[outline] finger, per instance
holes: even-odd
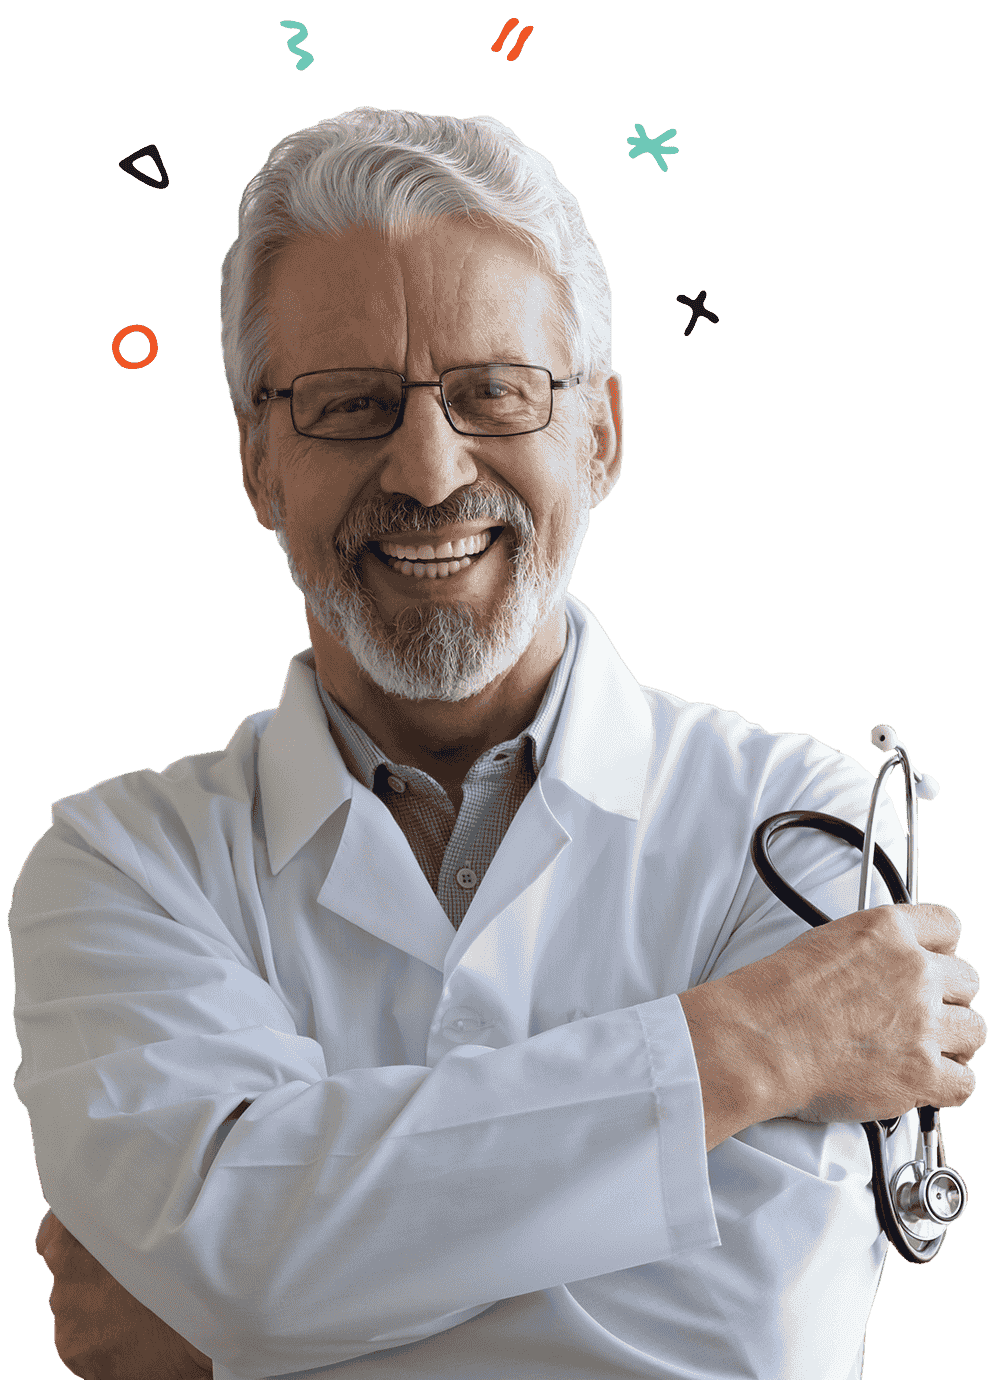
[[[941,1034],[942,1053],[948,1058],[964,1062],[972,1058],[988,1037],[985,1019],[976,1011],[961,1005],[945,1006],[942,1019]]]
[[[979,991],[980,981],[977,970],[966,960],[954,955],[942,956],[937,961],[942,964],[943,1001],[947,1004],[969,1005]]]
[[[956,913],[947,906],[921,903],[920,905],[900,905],[897,909],[907,913],[912,925],[915,936],[922,947],[934,952],[953,956],[961,933],[961,923]]]
[[[77,1243],[75,1239],[50,1209],[40,1225],[36,1240],[36,1249],[50,1267],[54,1252],[63,1252],[69,1247]]]
[[[976,1077],[972,1069],[964,1064],[945,1055],[944,1058],[949,1060],[942,1071],[942,1089],[935,1097],[933,1105],[940,1107],[963,1105],[975,1089]]]
[[[36,1248],[37,1253],[44,1255],[45,1248],[51,1234],[51,1224],[55,1219],[50,1208],[41,1221],[35,1240]]]
[[[973,1003],[979,994],[979,975],[969,961],[957,954],[953,956],[952,962],[960,965],[959,969],[954,970],[953,980],[960,992],[967,992],[969,1001]]]
[[[40,1235],[37,1247],[48,1268],[56,1275],[63,1273],[68,1269],[78,1269],[80,1258],[88,1258],[88,1254],[82,1245],[53,1214],[45,1223],[44,1230]]]

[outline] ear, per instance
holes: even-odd
[[[251,443],[250,424],[246,419],[238,417],[244,488],[256,512],[259,523],[269,530],[275,530],[271,514],[275,488],[267,472],[264,444],[260,441],[255,445]]]
[[[612,373],[603,376],[603,381],[600,413],[593,424],[594,449],[589,464],[591,485],[593,497],[591,506],[595,506],[607,496],[619,478],[623,451],[622,416],[622,393],[620,376]]]

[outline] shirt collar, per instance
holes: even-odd
[[[623,664],[592,613],[571,595],[566,604],[575,644],[568,632],[566,648],[535,720],[525,733],[532,732],[542,784],[558,781],[600,809],[638,819],[652,740],[652,715],[644,693]],[[272,872],[277,874],[331,815],[362,786],[354,779],[335,743],[318,690],[311,647],[292,657],[280,703],[262,732],[258,757],[258,776],[265,835]]]
[[[488,749],[494,753],[501,746],[513,753],[520,753],[526,740],[531,745],[532,781],[538,775],[553,737],[562,703],[571,675],[579,639],[573,620],[567,616],[567,634],[563,652],[549,680],[545,695],[535,718],[517,738]],[[316,673],[317,691],[328,717],[336,744],[347,765],[369,790],[374,790],[376,771],[384,764],[391,772],[399,768],[353,718],[329,694]]]

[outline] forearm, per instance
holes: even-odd
[[[752,992],[755,964],[729,976],[703,984],[679,994],[696,1059],[701,1085],[707,1152],[740,1130],[782,1114],[787,1095],[785,1072],[776,1061],[773,1041],[761,1039],[761,1023]]]
[[[35,1246],[55,1276],[50,1302],[55,1319],[55,1345],[60,1358],[69,1369],[82,1376],[128,1375],[129,1380],[200,1380],[213,1374],[212,1360],[131,1295],[49,1211],[41,1224]]]
[[[164,1229],[162,1203],[140,1178],[102,1173],[116,1143],[114,1116],[95,1116],[79,1071],[54,1076],[69,1097],[78,1153],[65,1159],[54,1137],[43,1139],[42,1171],[68,1203],[87,1203],[88,1224],[65,1216],[131,1291],[225,1367],[283,1370],[330,1364],[434,1335],[507,1298],[631,1267],[696,1245],[715,1244],[710,1195],[691,1135],[699,1109],[691,1057],[674,997],[561,1025],[510,1046],[449,1051],[430,1069],[408,1066],[361,1069],[265,1091],[229,1128],[178,1228]],[[174,1145],[163,1148],[133,1114],[127,1131],[154,1182],[188,1193],[190,1166],[207,1162],[204,1139],[181,1157],[174,1149],[185,1129],[180,1109],[174,1113]],[[663,1165],[685,1157],[685,1192],[677,1195]],[[137,1268],[138,1241],[143,1243],[144,1269]],[[123,1067],[121,1083],[137,1080]],[[114,1215],[116,1232],[102,1225]]]

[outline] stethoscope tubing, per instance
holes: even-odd
[[[828,923],[831,919],[788,885],[774,866],[769,851],[771,839],[788,829],[809,828],[828,834],[852,845],[863,854],[862,895],[869,895],[871,862],[884,881],[895,904],[912,904],[910,891],[889,857],[873,839],[874,809],[877,798],[877,785],[867,829],[864,833],[855,826],[834,816],[808,811],[786,811],[765,820],[754,832],[751,844],[751,858],[758,873],[773,894],[812,928]],[[862,1123],[869,1143],[873,1169],[872,1183],[879,1223],[887,1238],[908,1262],[925,1263],[934,1257],[942,1244],[945,1231],[928,1242],[904,1235],[892,1204],[888,1184],[888,1161],[887,1140],[902,1119],[898,1116],[887,1120]],[[938,1109],[929,1106],[919,1108],[921,1130],[935,1126]],[[915,869],[915,839],[908,851],[908,880],[912,880]],[[939,1136],[937,1150],[938,1167],[944,1167],[944,1152]],[[912,791],[911,773],[907,769],[908,805]],[[878,784],[894,762],[889,760],[880,774]]]

